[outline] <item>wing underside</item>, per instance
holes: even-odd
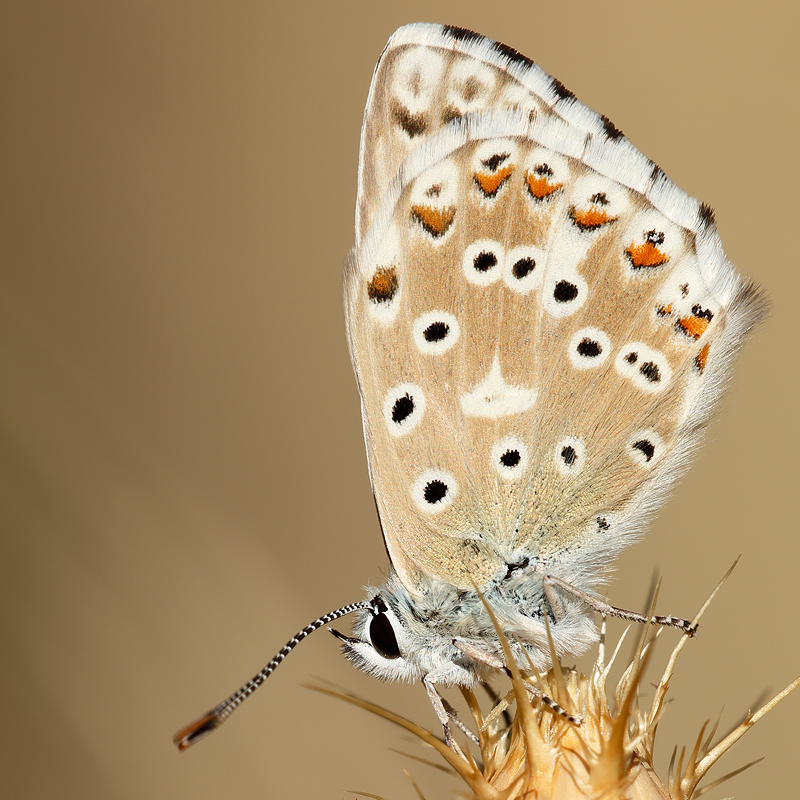
[[[676,188],[605,120],[570,98],[562,86],[518,54],[479,37],[434,26],[408,26],[393,37],[376,70],[364,124],[357,216],[357,245],[345,272],[345,296],[349,341],[362,398],[371,477],[389,553],[400,578],[412,593],[431,575],[463,589],[497,579],[522,560],[573,565],[566,579],[589,579],[635,536],[684,470],[703,433],[742,339],[764,311],[761,296],[725,259],[709,211]]]

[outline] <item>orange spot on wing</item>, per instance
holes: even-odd
[[[573,222],[580,230],[587,231],[593,231],[603,226],[616,221],[617,217],[613,217],[603,210],[592,204],[588,209],[584,210],[579,209],[574,206],[570,208],[570,216]]]
[[[698,340],[708,327],[710,320],[697,316],[688,316],[678,320],[677,324],[682,332],[691,338]]]
[[[657,307],[656,312],[659,316],[670,316],[673,312],[673,307],[671,303],[666,305],[662,305]]]
[[[562,188],[563,183],[551,183],[546,176],[526,173],[526,182],[528,190],[534,200],[542,200],[548,198]]]
[[[648,241],[645,241],[638,245],[631,244],[625,251],[634,269],[653,268],[661,266],[669,261],[669,257],[654,244]]]
[[[513,165],[508,165],[492,173],[475,173],[474,176],[475,181],[482,191],[484,195],[491,197],[495,196],[500,187],[505,183],[513,172]]]
[[[435,238],[439,238],[445,234],[452,224],[454,220],[457,209],[453,206],[438,208],[430,206],[416,205],[411,207],[412,217],[421,224],[425,231]]]
[[[695,364],[700,372],[702,373],[706,367],[707,359],[709,351],[709,345],[707,344],[702,347],[702,348],[697,355],[694,360]]]
[[[374,274],[367,286],[367,292],[369,299],[376,303],[382,303],[389,302],[394,296],[398,288],[398,279],[394,268],[389,268],[379,267]]]

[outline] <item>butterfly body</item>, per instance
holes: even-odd
[[[452,585],[432,579],[422,597],[411,596],[394,573],[381,588],[367,588],[370,597],[380,598],[386,605],[384,613],[391,623],[398,649],[386,656],[387,650],[370,630],[377,613],[374,607],[360,611],[353,627],[354,637],[342,637],[346,654],[360,669],[383,680],[419,680],[434,674],[436,684],[470,686],[491,676],[497,669],[493,664],[503,658],[502,651],[480,595],[473,590],[454,590]],[[538,668],[546,668],[550,661],[545,614],[559,655],[579,654],[598,638],[596,626],[583,605],[574,600],[569,610],[557,619],[550,613],[544,593],[542,573],[535,566],[519,569],[505,579],[486,586],[485,601],[500,620],[512,643],[512,649],[521,667],[527,668],[531,662]],[[520,644],[524,644],[527,655],[522,653]],[[479,651],[484,657],[474,657]]]

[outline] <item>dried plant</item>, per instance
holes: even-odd
[[[639,687],[660,630],[649,634],[643,630],[631,661],[614,689],[613,703],[609,703],[607,683],[612,666],[628,631],[621,637],[611,658],[606,664],[605,622],[595,662],[588,677],[573,669],[565,669],[558,663],[545,675],[520,670],[513,661],[506,637],[492,615],[510,670],[512,690],[485,716],[472,689],[461,689],[475,726],[479,756],[473,755],[469,745],[448,747],[440,738],[414,722],[346,692],[317,686],[311,688],[337,696],[398,724],[438,751],[452,769],[466,782],[475,800],[553,799],[558,800],[693,800],[754,763],[748,764],[698,789],[700,783],[714,764],[755,723],[800,684],[800,677],[756,712],[748,715],[732,732],[713,744],[719,720],[707,731],[709,723],[704,724],[691,752],[674,753],[665,782],[656,775],[653,765],[655,736],[665,709],[665,700],[676,662],[689,637],[683,635],[670,656],[648,710],[641,709]],[[543,693],[554,700],[568,712],[581,718],[576,725],[536,699]],[[726,575],[697,614],[695,622],[701,617]],[[517,710],[509,725],[508,708],[515,701]],[[422,793],[412,780],[416,792],[424,800]]]

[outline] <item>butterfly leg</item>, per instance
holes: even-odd
[[[476,647],[460,637],[453,638],[453,644],[467,656],[492,669],[504,672],[511,678],[511,672],[501,659]],[[551,698],[525,680],[524,684],[531,698],[537,698],[545,705],[552,709],[557,715],[577,725],[581,724],[581,718],[570,714]]]
[[[545,598],[554,618],[556,622],[564,618],[566,614],[566,607],[562,598],[557,589],[550,575],[544,577],[543,582],[543,587]]]
[[[434,710],[442,726],[445,740],[448,747],[453,747],[454,743],[449,725],[450,717],[444,703],[443,699],[436,689],[434,683],[435,683],[437,670],[435,670],[424,677],[423,682]]]
[[[456,725],[472,742],[479,745],[480,741],[477,735],[470,730],[460,719],[455,711],[445,698],[440,696],[450,721]]]
[[[435,683],[446,680],[450,667],[446,665],[443,669],[433,671],[426,676],[423,681],[431,703],[443,729],[446,744],[451,747],[455,746],[450,729],[450,722],[454,723],[469,739],[479,745],[479,739],[458,717],[454,709],[438,692],[435,687]]]
[[[630,621],[645,624],[649,623],[679,628],[689,636],[694,636],[697,631],[697,625],[688,620],[671,616],[649,616],[625,610],[611,605],[595,595],[587,593],[568,583],[552,575],[546,575],[543,581],[545,595],[557,619],[564,615],[564,607],[555,588],[558,587],[574,597],[582,601],[591,608],[602,615],[613,616]]]

